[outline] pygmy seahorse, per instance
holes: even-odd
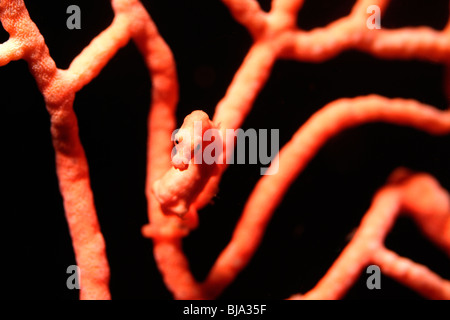
[[[210,129],[216,129],[216,127],[205,112],[197,110],[186,116],[181,127],[173,138],[176,153],[172,155],[172,167],[165,173],[163,177],[156,181],[153,185],[152,191],[160,204],[162,209],[165,214],[174,214],[182,217],[187,213],[190,207],[211,177],[217,173],[217,163],[208,164],[203,161],[198,161],[198,159],[202,160],[204,150],[211,142],[221,146],[222,142],[218,140],[208,141],[204,141],[204,133]]]

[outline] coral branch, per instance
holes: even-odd
[[[436,62],[447,63],[450,55],[450,37],[444,32],[438,32],[426,27],[418,28],[405,28],[401,30],[379,30],[375,32],[366,28],[365,22],[367,18],[366,7],[375,4],[384,9],[389,2],[385,0],[373,1],[361,0],[356,3],[350,16],[338,20],[324,28],[320,28],[307,32],[295,30],[293,23],[288,21],[287,17],[295,18],[302,1],[285,2],[287,1],[274,2],[273,7],[269,15],[269,23],[266,28],[259,31],[256,42],[252,47],[229,87],[225,96],[218,104],[214,115],[213,122],[220,123],[223,128],[238,128],[250,111],[256,97],[269,77],[273,64],[277,58],[295,59],[302,61],[319,62],[332,58],[344,50],[357,49],[370,53],[381,58],[393,58],[409,59],[416,58]],[[200,208],[209,203],[211,194],[216,190],[221,176],[226,169],[226,165],[222,165],[218,176],[210,180],[204,191],[199,197],[196,207]]]
[[[423,296],[429,299],[450,300],[450,281],[443,279],[424,266],[416,263],[408,259],[399,256],[393,252],[384,248],[380,248],[375,252],[373,260],[381,269],[383,273],[395,279],[406,286],[419,293]]]
[[[297,16],[298,12],[302,6],[304,1],[302,0],[289,1],[283,0],[274,0],[272,3],[272,8],[270,12],[269,18],[270,24],[270,28],[274,30],[292,30],[296,28]]]
[[[450,113],[446,111],[442,112],[430,106],[424,105],[412,100],[396,99],[389,99],[374,95],[372,96],[338,100],[327,105],[311,117],[294,135],[291,140],[282,149],[279,154],[279,171],[273,175],[266,175],[260,179],[249,198],[230,242],[218,258],[207,279],[205,285],[213,296],[219,294],[236,276],[246,265],[260,243],[266,227],[273,213],[291,184],[317,152],[329,138],[348,128],[365,123],[379,121],[409,126],[435,134],[450,134]],[[386,227],[380,226],[380,232]],[[343,268],[348,268],[347,261]]]
[[[250,50],[241,66],[232,81],[223,99],[218,104],[213,119],[213,123],[220,123],[221,127],[233,129],[239,128],[250,111],[254,101],[267,80],[270,74],[276,55],[269,49],[268,44],[264,43],[256,45]]]
[[[272,7],[271,12],[280,11],[284,12],[288,15],[292,17],[296,18],[296,15],[303,5],[304,1],[305,0],[273,0],[272,3]]]
[[[414,208],[421,207],[427,211],[407,212],[415,218],[420,217],[424,219],[443,218],[444,226],[450,222],[450,201],[449,194],[439,186],[435,179],[428,175],[422,174],[412,175],[401,170],[393,173],[393,177],[402,177],[400,182],[394,181],[377,193],[370,208],[353,238],[326,274],[313,289],[304,295],[294,295],[290,299],[338,299],[342,297],[359,276],[362,270],[367,264],[374,263],[380,267],[381,271],[428,298],[435,299],[450,299],[450,281],[441,278],[427,268],[412,261],[401,257],[386,249],[383,244],[385,238],[403,208]],[[444,233],[437,233],[432,236],[438,242],[444,243],[448,249],[450,243],[450,237]],[[418,199],[416,189],[429,190]],[[432,205],[425,208],[420,205],[424,202]],[[447,249],[447,254],[450,254],[450,250]],[[424,225],[418,224],[422,229]],[[434,222],[428,222],[430,226]]]
[[[361,22],[365,22],[368,16],[367,13],[367,8],[370,6],[375,5],[379,7],[381,12],[379,13],[383,14],[386,8],[390,2],[390,0],[357,0],[351,11],[350,16],[361,20]]]
[[[2,44],[0,44],[0,66],[3,66],[7,64],[11,61],[18,60],[22,59],[24,55],[24,51],[20,44],[21,43],[19,43],[13,39],[9,39],[9,40]]]
[[[55,150],[57,175],[78,266],[81,270],[81,299],[109,299],[109,267],[91,190],[88,163],[79,136],[77,119],[73,109],[75,94],[94,79],[115,54],[132,39],[136,44],[146,64],[152,83],[151,105],[148,120],[146,196],[148,201],[149,224],[142,228],[143,235],[153,239],[155,259],[167,287],[177,299],[216,298],[247,264],[259,245],[271,217],[289,187],[318,151],[330,138],[351,127],[371,122],[382,122],[411,127],[436,135],[450,134],[450,110],[442,111],[413,100],[384,98],[376,95],[334,101],[316,112],[294,135],[277,156],[279,171],[261,178],[248,200],[230,242],[220,255],[203,283],[199,283],[190,272],[188,261],[182,250],[182,240],[198,223],[197,210],[209,203],[227,166],[225,161],[215,167],[193,167],[180,174],[181,165],[171,167],[172,133],[176,126],[175,112],[178,101],[178,85],[174,57],[141,2],[137,0],[111,0],[115,16],[111,25],[98,35],[72,62],[67,70],[58,69],[37,27],[32,21],[22,0],[0,0],[0,19],[10,38],[0,46],[0,67],[20,58],[25,60],[44,98],[51,122],[52,141]],[[386,59],[414,59],[442,63],[446,69],[444,88],[450,102],[450,21],[442,32],[427,27],[371,30],[366,27],[367,7],[377,5],[384,11],[390,0],[357,0],[349,15],[321,28],[306,32],[297,28],[297,15],[303,4],[303,0],[273,0],[270,12],[264,12],[256,0],[222,0],[235,20],[246,28],[253,38],[253,44],[222,99],[217,105],[212,124],[219,125],[221,131],[239,128],[251,110],[255,100],[269,78],[274,63],[279,59],[319,62],[327,60],[348,49],[355,49]],[[377,193],[355,236],[326,274],[310,292],[290,298],[313,299],[334,299],[343,297],[368,263],[377,263],[383,272],[426,297],[434,299],[450,299],[450,283],[425,267],[400,256],[384,247],[383,242],[401,211],[411,216],[426,236],[450,256],[450,200],[448,192],[442,189],[434,178],[424,174],[413,175],[400,169],[392,175],[389,184]],[[225,148],[223,159],[232,151]],[[180,216],[168,216],[163,213],[174,213]],[[224,147],[232,141],[223,140]]]
[[[338,299],[342,297],[357,279],[360,275],[364,267],[370,263],[370,259],[374,251],[379,247],[381,239],[385,239],[384,238],[393,225],[396,213],[400,210],[400,200],[398,194],[389,189],[378,194],[373,201],[373,205],[366,214],[352,240],[333,264],[330,269],[314,288],[303,296],[300,296],[303,299]],[[300,297],[296,295],[291,298],[297,298]]]
[[[251,30],[255,42],[233,80],[225,96],[217,106],[213,121],[221,124],[221,128],[238,128],[250,110],[255,98],[265,83],[275,60],[279,57],[310,61],[322,61],[330,58],[347,49],[354,48],[369,52],[383,58],[400,58],[404,59],[417,58],[445,63],[448,59],[449,44],[447,34],[426,28],[414,28],[391,31],[382,30],[375,33],[365,27],[367,5],[376,4],[384,9],[389,1],[363,1],[357,2],[350,16],[341,19],[324,28],[320,28],[310,32],[296,31],[294,24],[296,12],[301,6],[301,1],[287,3],[282,1],[274,3],[266,27],[257,30],[258,34]],[[447,134],[450,130],[450,118],[448,113],[441,113],[433,108],[410,100],[390,100],[376,96],[372,96],[353,100],[340,100],[332,103],[312,117],[283,149],[280,156],[280,171],[276,175],[262,178],[255,188],[230,243],[217,260],[203,286],[206,296],[215,297],[234,279],[237,274],[247,263],[259,244],[270,216],[290,184],[328,138],[349,127],[372,121],[380,121],[409,126],[435,134]],[[221,165],[219,175],[211,179],[195,204],[195,208],[199,209],[208,203],[216,188],[227,165]],[[242,7],[235,7],[236,2],[227,2],[236,19],[245,24],[246,17]]]
[[[109,299],[109,269],[105,251],[105,245],[96,215],[93,196],[91,191],[88,166],[84,152],[78,137],[78,129],[76,117],[72,110],[73,101],[69,101],[61,106],[59,111],[51,112],[52,126],[52,134],[56,156],[56,166],[61,193],[63,197],[65,211],[75,253],[77,264],[81,271],[80,280],[80,299]]]
[[[397,30],[382,29],[373,31],[365,27],[367,16],[366,9],[371,5],[378,5],[382,11],[387,5],[388,1],[371,1],[361,0],[355,4],[350,15],[334,22],[323,28],[318,28],[308,32],[297,30],[296,32],[284,35],[284,48],[280,57],[305,61],[319,62],[333,57],[345,50],[356,49],[369,53],[381,58],[424,59],[422,60],[446,63],[450,54],[450,38],[445,31],[440,32],[427,27],[411,28],[404,28]]]
[[[443,32],[436,31],[427,27],[409,28],[405,28],[401,30],[377,30],[375,33],[368,29],[362,29],[360,21],[343,18],[326,27],[313,30],[309,32],[298,31],[290,35],[286,35],[284,48],[281,56],[284,58],[294,59],[302,61],[320,62],[331,58],[348,49],[357,49],[371,54],[380,58],[393,59],[418,59],[429,61],[444,63],[448,61],[448,57],[450,53],[450,38]],[[330,37],[333,41],[329,41]]]
[[[116,52],[128,42],[130,35],[129,28],[130,20],[122,15],[117,14],[113,21],[112,25],[110,26],[93,40],[71,63],[67,72],[67,77],[72,82],[71,86],[75,92],[80,90],[100,73],[103,68],[116,53]]]
[[[142,6],[136,0],[135,5],[136,9],[131,16],[135,18],[140,17],[139,23],[134,23],[133,37],[142,55],[149,70],[152,83],[152,100],[148,120],[147,176],[146,181],[146,194],[148,205],[149,224],[143,226],[142,231],[143,235],[153,239],[155,260],[167,286],[174,294],[176,299],[198,299],[202,297],[200,288],[190,272],[188,262],[183,253],[180,238],[187,235],[189,231],[197,225],[196,215],[188,213],[182,220],[177,217],[164,215],[161,208],[152,191],[153,184],[158,179],[170,168],[171,161],[170,157],[172,146],[171,136],[176,124],[175,115],[176,105],[178,101],[178,84],[173,56],[171,51],[159,34],[156,27]]]
[[[219,124],[223,134],[226,129],[238,129],[243,122],[250,111],[253,104],[258,94],[262,89],[270,75],[277,53],[272,50],[269,42],[262,42],[252,47],[233,79],[225,95],[217,105],[213,119],[213,122]],[[212,196],[216,194],[221,177],[227,166],[225,160],[218,167],[219,171],[216,176],[212,177],[198,197],[195,204],[196,209],[199,209],[210,203]],[[230,153],[234,150],[227,150],[226,145],[231,145],[231,141],[224,140],[224,149],[223,158],[226,159],[228,153]]]
[[[151,126],[152,138],[170,141],[170,134],[174,126],[174,113],[177,94],[177,84],[174,65],[170,51],[160,36],[140,2],[132,0],[114,0],[113,5],[115,16],[113,24],[95,38],[87,48],[73,61],[68,70],[59,70],[50,56],[43,39],[34,23],[32,22],[22,1],[3,1],[0,6],[2,23],[12,38],[1,46],[0,57],[3,64],[16,59],[23,58],[27,61],[40,89],[44,96],[51,119],[52,126],[51,130],[56,156],[57,171],[66,214],[72,238],[77,261],[81,271],[81,286],[80,299],[104,299],[110,296],[108,287],[109,277],[109,268],[106,258],[104,242],[96,216],[89,178],[89,171],[85,155],[78,136],[78,127],[76,118],[72,108],[75,93],[97,76],[101,70],[120,47],[124,46],[131,37],[136,41],[148,64],[153,83],[153,105],[151,116],[156,112],[166,119],[172,119],[172,123],[165,132],[169,132],[168,136],[159,137],[156,129],[155,120]],[[158,150],[155,141],[153,148],[159,154],[170,154],[170,149]],[[159,210],[152,210],[156,218]],[[167,61],[167,65],[162,65],[161,61]],[[165,114],[165,109],[169,109],[169,114]]]
[[[105,246],[96,215],[92,193],[90,187],[89,172],[86,158],[78,136],[78,130],[77,121],[72,108],[73,104],[74,94],[65,86],[63,74],[57,70],[55,63],[50,56],[46,45],[36,26],[31,20],[22,0],[2,2],[0,8],[0,16],[5,29],[9,32],[11,44],[20,43],[21,50],[16,53],[16,57],[22,57],[28,62],[30,69],[45,99],[47,108],[51,118],[51,133],[56,156],[56,168],[67,219],[72,239],[77,262],[82,274],[80,278],[80,299],[106,299],[110,297],[108,285],[109,279],[109,269],[106,257]],[[13,45],[9,50],[15,50]]]
[[[266,14],[262,10],[259,5],[257,1],[253,0],[221,0],[227,6],[231,13],[234,19],[245,27],[251,33],[253,37],[257,36],[265,26],[266,22]]]

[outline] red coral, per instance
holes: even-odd
[[[375,95],[335,100],[313,114],[298,130],[280,152],[278,173],[260,179],[248,200],[230,242],[218,257],[205,281],[200,284],[192,274],[182,248],[182,238],[197,226],[197,212],[210,202],[217,192],[219,182],[227,167],[219,164],[219,174],[203,171],[187,177],[209,180],[199,197],[197,188],[183,190],[193,202],[187,215],[182,218],[165,215],[152,191],[154,182],[170,169],[171,135],[176,126],[175,113],[178,97],[178,83],[173,56],[144,7],[138,0],[113,0],[114,18],[112,24],[93,40],[72,62],[67,70],[57,68],[37,27],[30,18],[22,0],[9,0],[0,3],[0,19],[11,38],[0,46],[0,66],[21,58],[26,60],[44,98],[51,121],[51,131],[59,183],[77,262],[81,270],[81,299],[109,299],[109,270],[104,243],[95,209],[86,157],[79,138],[77,119],[73,109],[75,94],[92,81],[119,50],[131,40],[136,44],[150,73],[152,85],[152,99],[148,122],[148,143],[146,188],[149,224],[143,227],[143,234],[153,240],[155,258],[167,287],[177,299],[206,299],[218,297],[248,263],[260,244],[269,220],[294,180],[325,143],[345,129],[372,122],[381,122],[410,127],[435,135],[447,135],[450,131],[450,113],[413,100],[403,99],[390,99]],[[427,27],[373,30],[366,29],[367,7],[376,4],[384,12],[390,1],[357,1],[350,14],[324,27],[305,32],[297,28],[297,15],[304,1],[274,0],[270,12],[264,12],[254,0],[222,0],[234,19],[245,27],[252,37],[253,43],[215,111],[213,121],[220,124],[221,130],[240,128],[271,75],[274,64],[282,58],[310,62],[323,62],[347,50],[358,50],[382,59],[417,59],[441,64],[448,70],[450,63],[450,23],[441,32]],[[328,272],[310,292],[292,298],[334,299],[343,297],[368,263],[378,264],[383,272],[428,298],[450,299],[450,283],[423,266],[402,257],[384,247],[384,239],[401,211],[408,212],[429,239],[450,255],[450,203],[448,193],[440,187],[433,177],[423,174],[412,174],[402,169],[394,172],[389,183],[377,193],[357,232]],[[447,73],[446,94],[450,92]]]

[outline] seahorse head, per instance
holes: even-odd
[[[191,162],[192,159],[197,152],[201,152],[205,147],[207,143],[203,143],[203,134],[209,129],[215,128],[213,124],[206,113],[200,110],[197,110],[186,116],[180,129],[174,134],[173,138],[175,149],[174,147],[172,158],[172,165],[179,170],[186,170]]]

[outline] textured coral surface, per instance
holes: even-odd
[[[24,1],[34,25],[28,20],[21,1],[2,1],[0,7],[3,30],[0,49],[4,160],[4,247],[6,286],[13,297],[34,294],[41,297],[78,298],[78,293],[65,288],[66,266],[77,263],[83,267],[81,298],[109,298],[109,287],[113,298],[288,298],[387,298],[406,297],[449,298],[450,214],[449,134],[450,130],[448,69],[450,46],[448,1],[436,1],[432,7],[421,1],[283,1],[260,1],[261,8],[253,1],[144,1],[118,0],[110,2]],[[196,223],[195,212],[190,212],[187,220],[164,216],[149,190],[152,183],[170,167],[170,131],[194,109],[202,109],[226,128],[280,128],[280,146],[291,140],[282,151],[279,174],[261,179],[258,166],[247,165],[224,167],[218,193],[206,207],[203,200],[193,204],[199,208],[199,227],[181,240]],[[370,291],[365,286],[365,267],[372,263],[382,266],[382,290]],[[82,30],[68,30],[65,26],[67,5],[76,3],[82,8]],[[378,4],[382,9],[382,30],[365,29],[367,5]],[[236,224],[243,210],[245,215],[237,229]],[[70,225],[71,241],[64,212]],[[203,199],[212,194],[206,189]]]

